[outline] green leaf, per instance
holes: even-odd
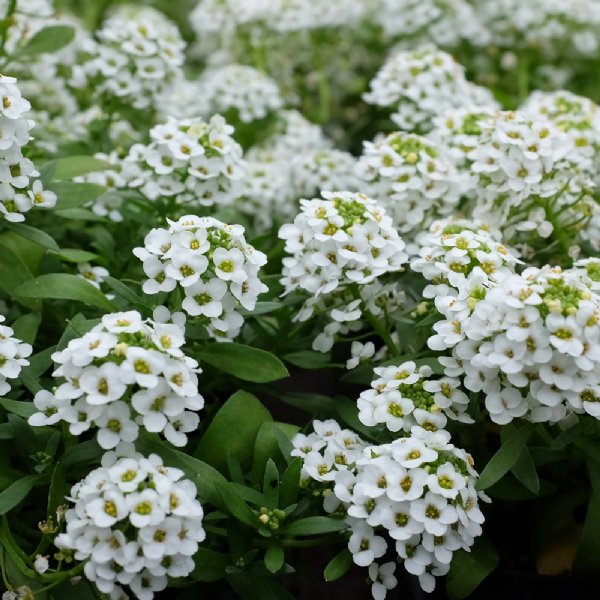
[[[310,536],[338,532],[342,531],[348,528],[347,523],[343,520],[322,516],[317,516],[313,517],[308,517],[295,521],[282,529],[281,533],[286,535],[301,536]]]
[[[280,445],[278,439],[278,432],[282,433],[289,441],[299,430],[298,426],[270,421],[266,421],[262,423],[257,435],[254,447],[252,477],[253,480],[256,484],[262,480],[266,463],[269,458],[277,458],[281,456]]]
[[[240,312],[243,314],[251,316],[252,315],[257,315],[268,314],[273,312],[283,307],[283,304],[279,302],[269,301],[262,302],[257,302],[253,310],[248,310],[242,309]]]
[[[218,506],[233,516],[241,522],[251,527],[257,527],[260,523],[255,513],[247,505],[237,492],[233,484],[226,481],[217,481],[214,485],[219,501]]]
[[[527,442],[533,431],[533,424],[527,423],[515,432],[502,444],[500,448],[484,468],[477,482],[476,487],[477,490],[485,490],[503,477],[518,460],[522,450]]]
[[[287,377],[289,374],[283,363],[277,357],[270,353],[254,347],[235,343],[214,343],[195,351],[195,357],[202,362],[206,363],[242,380],[258,383],[266,383]]]
[[[34,34],[24,46],[18,49],[17,56],[30,56],[40,54],[56,52],[69,44],[73,41],[75,35],[75,31],[74,27],[66,25],[52,25],[44,28]]]
[[[227,574],[226,579],[234,590],[242,600],[294,600],[294,596],[280,583],[275,579],[268,577],[269,573],[264,568],[264,573],[259,572],[256,568],[256,572],[250,571],[242,571]]]
[[[460,600],[469,596],[496,567],[499,561],[498,553],[492,544],[485,538],[479,538],[469,553],[461,549],[454,553],[446,584],[446,591],[450,600]]]
[[[586,516],[573,567],[574,571],[596,573],[600,570],[600,497],[595,492],[590,495]]]
[[[14,331],[15,337],[29,344],[33,344],[36,338],[37,332],[41,322],[41,317],[40,313],[30,313],[20,316],[11,326]]]
[[[100,319],[85,319],[84,314],[78,313],[69,321],[56,347],[57,351],[63,350],[71,340],[82,336],[89,331],[100,322]]]
[[[3,408],[9,412],[25,418],[27,418],[38,411],[32,401],[19,401],[13,400],[6,398],[0,397],[0,404]]]
[[[531,454],[527,447],[524,447],[521,452],[517,460],[510,470],[518,480],[521,483],[534,494],[538,494],[540,490],[540,483],[535,464]]]
[[[71,209],[57,210],[55,211],[55,215],[62,218],[70,220],[89,221],[101,222],[104,221],[104,217],[97,215],[90,210],[83,208],[69,208]]]
[[[329,561],[325,568],[323,573],[325,581],[330,582],[336,581],[346,574],[352,565],[352,555],[348,549],[345,548]]]
[[[279,499],[279,473],[275,463],[270,457],[267,461],[264,473],[263,486],[263,494],[266,508],[274,509],[278,507]]]
[[[299,458],[294,458],[287,467],[283,474],[280,485],[280,504],[284,509],[296,502],[299,494],[300,486],[300,476],[302,468],[302,460]]]
[[[278,572],[284,564],[285,554],[284,550],[281,546],[276,544],[271,544],[267,549],[265,553],[264,560],[265,566],[269,572],[274,574]]]
[[[192,455],[222,471],[227,467],[227,455],[229,454],[234,457],[243,465],[249,465],[252,458],[248,450],[254,447],[255,442],[259,429],[264,422],[273,420],[270,413],[255,396],[243,391],[238,391],[227,400],[217,413],[202,437],[195,451]]]
[[[93,201],[99,197],[105,192],[105,188],[97,184],[81,182],[60,181],[62,182],[53,182],[47,187],[57,195],[57,203],[55,209],[60,211],[78,208]]]
[[[29,267],[23,259],[21,253],[16,252],[3,243],[7,241],[3,236],[0,240],[0,288],[9,294],[9,296],[14,297],[14,290],[22,284],[34,279]],[[38,300],[19,299],[20,303],[32,309],[37,310],[41,310],[41,302]]]
[[[115,293],[119,297],[133,305],[144,305],[144,301],[142,297],[137,294],[128,286],[117,279],[109,276],[104,278],[104,283],[108,285]]]
[[[195,567],[190,576],[193,580],[204,582],[211,582],[219,580],[225,576],[225,568],[232,563],[232,559],[230,555],[221,553],[200,547],[196,552],[193,557],[195,563]]]
[[[58,245],[54,239],[44,231],[22,223],[17,223],[5,222],[5,228],[10,230],[22,237],[38,245],[51,250],[58,251],[59,249]]]
[[[70,300],[82,302],[109,312],[116,309],[103,293],[86,280],[75,275],[60,273],[53,273],[40,276],[22,284],[13,292],[17,296],[25,298]]]
[[[96,158],[92,156],[84,155],[77,155],[58,159],[46,165],[45,168],[52,168],[48,165],[57,166],[53,176],[53,180],[71,180],[75,177],[98,171],[104,171],[110,169],[111,165],[105,161]]]
[[[33,487],[34,483],[38,480],[39,475],[30,474],[16,481],[3,491],[0,494],[0,514],[5,514],[16,506],[26,497]]]
[[[97,254],[82,250],[78,249],[66,249],[62,248],[57,252],[50,253],[54,255],[58,258],[66,262],[73,263],[85,263],[93,261],[99,258]]]
[[[282,357],[288,362],[303,369],[315,369],[326,368],[329,364],[331,360],[330,354],[312,351],[299,351],[286,354]]]

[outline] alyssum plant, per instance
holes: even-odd
[[[416,589],[453,599],[468,598],[489,575],[584,573],[600,570],[600,155],[600,92],[595,84],[600,63],[600,7],[597,0],[489,2],[482,0],[364,0],[85,2],[74,0],[0,0],[0,551],[1,600],[111,600],[196,597],[286,600],[330,593],[328,588],[358,577],[375,600]]]

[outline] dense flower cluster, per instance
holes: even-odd
[[[182,216],[177,222],[169,221],[169,229],[155,228],[145,237],[145,246],[134,249],[134,253],[143,263],[144,271],[149,278],[143,284],[144,293],[151,294],[173,291],[180,284],[185,296],[181,306],[189,315],[199,318],[211,337],[219,341],[233,340],[239,333],[244,321],[243,316],[237,311],[240,307],[250,312],[254,309],[259,295],[268,289],[258,278],[259,268],[267,263],[266,256],[247,243],[244,237],[244,228],[239,225],[227,225],[213,217]]]
[[[383,274],[400,270],[407,257],[403,251],[404,243],[392,225],[390,217],[373,200],[362,194],[347,192],[322,192],[323,199],[301,200],[301,211],[291,224],[284,225],[278,234],[286,242],[285,251],[292,256],[285,257],[282,282],[287,292],[301,288],[315,297],[333,292],[341,285],[353,283],[367,284]]]
[[[494,235],[487,228],[465,220],[448,219],[432,223],[430,230],[417,235],[417,241],[419,248],[418,255],[411,260],[411,269],[422,274],[425,279],[437,285],[446,284],[454,288],[459,288],[464,291],[468,280],[477,280],[477,285],[496,279],[504,272],[514,272],[515,265],[521,261],[503,245],[497,241]]]
[[[431,432],[416,426],[408,436],[380,446],[370,446],[341,428],[334,422],[314,421],[315,434],[295,437],[293,454],[304,458],[303,474],[308,480],[307,486],[323,493],[325,511],[343,514],[352,530],[348,545],[356,565],[369,567],[386,554],[388,547],[392,547],[409,572],[417,576],[425,592],[435,588],[435,577],[448,573],[453,553],[460,548],[468,550],[482,531],[483,515],[478,506],[478,495],[475,489],[476,474],[471,456],[451,444],[449,434],[444,431]]]
[[[6,320],[4,316],[0,314],[0,395],[4,396],[10,391],[11,386],[8,380],[17,378],[23,367],[27,366],[31,363],[26,359],[32,354],[32,346],[14,337],[14,331],[12,328],[2,324]]]
[[[23,147],[31,140],[30,131],[35,124],[26,118],[26,114],[31,108],[29,101],[22,97],[15,78],[1,75],[0,81],[0,211],[5,219],[12,222],[24,221],[24,214],[34,206],[50,208],[56,204],[56,194],[43,188],[41,180],[33,179],[39,175],[32,161],[23,155]]]
[[[359,418],[364,425],[371,427],[383,424],[387,430],[394,432],[402,431],[410,432],[413,426],[417,425],[429,431],[436,431],[446,427],[447,417],[465,422],[473,422],[465,412],[469,401],[465,393],[458,389],[460,381],[454,378],[433,378],[431,367],[424,365],[419,367],[411,360],[399,365],[375,368],[374,372],[378,376],[371,384],[371,389],[362,392],[358,400]]]
[[[549,59],[566,48],[584,55],[593,55],[598,49],[598,32],[600,28],[600,3],[596,0],[530,0],[523,2],[516,0],[500,0],[496,2],[488,2],[484,0],[477,0],[475,6],[479,17],[490,34],[494,43],[500,47],[518,48],[524,46],[528,46],[541,50]]]
[[[219,115],[213,115],[208,122],[199,118],[181,119],[169,118],[167,122],[153,127],[150,132],[151,144],[134,144],[125,160],[125,172],[128,178],[127,185],[131,188],[138,189],[147,199],[154,200],[163,197],[174,197],[178,203],[207,206],[230,204],[243,193],[242,180],[245,174],[245,163],[242,157],[242,149],[232,136],[233,128]]]
[[[388,35],[397,36],[414,36],[425,37],[439,45],[447,47],[454,47],[464,40],[478,47],[489,42],[489,34],[480,21],[471,3],[465,0],[379,0],[376,14],[376,18]]]
[[[116,600],[127,597],[122,586],[126,586],[139,600],[152,600],[154,593],[165,589],[169,578],[186,577],[194,568],[193,556],[206,535],[203,526],[203,509],[196,497],[196,486],[184,478],[181,470],[164,465],[161,458],[155,454],[145,457],[134,451],[133,447],[122,445],[115,452],[107,452],[102,459],[102,466],[89,473],[84,479],[73,486],[69,500],[75,505],[66,511],[66,532],[58,535],[54,541],[63,557],[73,556],[77,561],[85,561],[84,571],[86,578],[93,582],[100,592]]]
[[[412,233],[430,225],[434,219],[449,214],[458,204],[463,190],[467,188],[467,179],[455,167],[444,151],[425,138],[414,134],[396,132],[374,143],[364,142],[364,152],[357,166],[360,177],[366,181],[369,195],[378,200],[392,218],[395,225],[402,234]]]
[[[477,287],[468,281],[458,288],[458,299],[454,294],[436,297],[436,307],[446,318],[433,326],[437,333],[429,339],[429,346],[436,350],[451,350],[452,356],[439,358],[448,376],[463,377],[464,387],[474,392],[484,391],[485,405],[493,422],[504,424],[517,417],[524,417],[536,422],[559,422],[570,413],[586,413],[600,418],[600,296],[592,290],[580,272],[546,266],[541,269],[530,267],[520,275],[505,272],[493,286],[488,287],[482,283]]]
[[[72,435],[79,435],[96,426],[98,443],[104,449],[115,448],[121,441],[132,442],[137,439],[140,425],[149,432],[161,433],[172,445],[183,446],[188,442],[186,434],[198,428],[199,418],[196,412],[203,408],[204,401],[198,390],[197,374],[201,372],[196,361],[184,354],[181,348],[184,343],[184,322],[173,314],[174,322],[166,322],[168,310],[156,310],[155,320],[143,320],[139,312],[131,311],[104,315],[100,323],[83,336],[70,341],[65,349],[53,353],[52,358],[58,367],[52,375],[63,380],[53,392],[42,390],[35,395],[34,403],[38,411],[28,419],[31,426],[51,425],[61,421],[67,422]]]
[[[225,115],[234,110],[239,120],[246,123],[262,119],[281,108],[284,103],[276,82],[259,70],[246,66],[234,64],[209,70],[202,78],[199,84],[205,105],[209,114],[220,113]]]
[[[305,152],[294,160],[291,166],[291,186],[294,198],[308,197],[318,194],[323,190],[344,190],[355,191],[360,188],[360,181],[356,174],[356,160],[349,152],[333,149],[318,149]]]
[[[83,64],[74,68],[72,83],[82,88],[87,87],[94,89],[96,93],[117,99],[124,105],[130,105],[138,110],[152,107],[164,91],[182,76],[185,44],[177,27],[166,18],[164,14],[148,6],[140,7],[131,4],[121,8],[108,18],[98,33],[99,43],[90,41],[84,48],[90,57]]]
[[[463,67],[456,62],[450,55],[429,45],[413,50],[398,50],[392,53],[370,84],[370,91],[364,96],[368,103],[395,109],[390,118],[403,130],[424,132],[430,130],[432,119],[448,108],[487,105],[495,106],[495,102],[490,92],[466,80]]]
[[[600,107],[590,99],[577,95],[565,90],[553,92],[547,92],[537,91],[531,94],[522,107],[523,111],[542,119],[548,119],[572,139],[572,144],[580,154],[592,160],[595,168],[592,174],[598,183],[599,179],[597,173],[600,161]]]

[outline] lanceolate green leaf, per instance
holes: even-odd
[[[469,596],[496,567],[499,560],[498,553],[492,544],[485,538],[479,538],[469,553],[461,549],[454,553],[450,571],[447,578],[446,592],[450,600],[461,600]]]
[[[14,290],[14,294],[19,297],[41,299],[55,299],[79,301],[110,312],[115,309],[113,305],[100,290],[84,279],[71,274],[59,273],[53,273],[40,276],[24,283]]]
[[[533,431],[533,426],[527,423],[515,432],[502,444],[500,448],[488,463],[482,472],[475,487],[479,490],[485,490],[504,476],[518,460],[522,450]]]
[[[33,35],[26,44],[16,52],[20,56],[30,56],[39,54],[56,52],[70,43],[74,39],[75,33],[74,27],[66,25],[52,25],[42,29]]]
[[[273,420],[270,413],[255,396],[243,391],[238,391],[229,398],[217,413],[205,432],[193,455],[216,468],[225,471],[227,464],[227,454],[233,456],[243,465],[248,466],[252,459],[251,450],[254,446],[259,429],[264,422]]]
[[[36,474],[30,474],[16,481],[3,491],[0,494],[0,514],[5,514],[16,506],[26,497],[33,487],[34,484],[40,476]]]
[[[57,180],[69,181],[78,176],[93,172],[106,170],[110,168],[110,164],[92,156],[81,155],[83,156],[72,156],[58,159],[44,166],[44,168],[50,171],[56,166],[52,179]]]
[[[272,354],[263,350],[242,344],[232,343],[215,343],[195,351],[195,357],[202,362],[206,363],[240,379],[247,381],[259,383],[266,383],[287,377],[289,373],[281,360]]]
[[[286,535],[301,536],[308,536],[319,535],[327,533],[333,533],[342,531],[348,528],[347,524],[344,520],[321,516],[307,517],[294,522],[282,529],[282,533]]]
[[[328,582],[332,582],[341,578],[350,568],[353,562],[352,555],[348,549],[345,548],[331,559],[323,571],[324,579]]]

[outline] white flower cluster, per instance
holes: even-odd
[[[498,112],[495,117],[480,123],[482,132],[475,147],[468,155],[474,185],[477,190],[477,201],[473,213],[477,220],[501,223],[506,236],[512,231],[536,231],[541,238],[548,237],[554,230],[548,210],[542,203],[547,199],[553,203],[553,210],[565,209],[567,215],[560,218],[566,222],[573,219],[576,223],[579,216],[589,214],[593,182],[590,177],[591,161],[575,148],[571,138],[550,121],[539,118],[533,118],[525,112]]]
[[[361,393],[357,403],[359,411],[359,419],[365,426],[374,427],[382,423],[387,430],[394,432],[401,431],[410,432],[413,426],[417,425],[429,431],[436,431],[446,427],[447,417],[464,422],[473,422],[466,412],[469,400],[465,393],[458,389],[460,382],[457,378],[432,378],[432,368],[426,365],[419,367],[411,360],[396,366],[377,367],[373,370],[378,377],[372,381],[370,389]]]
[[[598,50],[598,32],[600,28],[600,2],[596,0],[528,0],[524,2],[517,0],[501,0],[490,2],[483,0],[476,0],[475,9],[484,25],[489,31],[495,45],[512,49],[527,46],[537,49],[550,58],[566,51],[591,56]]]
[[[404,243],[392,225],[391,219],[373,200],[362,194],[349,192],[322,192],[323,199],[301,200],[301,211],[296,217],[293,224],[286,224],[280,229],[279,237],[286,241],[285,250],[290,256],[283,259],[283,276],[281,280],[287,293],[300,288],[315,297],[332,292],[342,285],[355,283],[362,284],[370,283],[383,274],[400,270],[408,257],[404,251]]]
[[[308,197],[318,194],[323,190],[340,190],[357,191],[360,187],[360,181],[355,172],[357,167],[356,159],[350,153],[335,149],[318,149],[305,152],[294,160],[291,166],[291,187],[295,198]]]
[[[190,21],[199,38],[208,33],[220,33],[232,36],[237,28],[249,24],[263,28],[262,35],[267,35],[271,32],[291,32],[330,27],[338,27],[355,25],[363,15],[366,7],[366,2],[351,0],[339,0],[333,4],[327,0],[227,0],[223,1],[207,0],[200,0],[190,17]]]
[[[143,263],[144,272],[150,278],[143,283],[143,291],[148,294],[173,291],[178,284],[186,295],[181,307],[191,316],[200,318],[210,336],[219,341],[230,341],[238,335],[245,320],[236,309],[254,310],[259,295],[268,290],[258,277],[259,268],[267,263],[266,255],[247,243],[244,237],[244,228],[240,225],[228,225],[211,217],[199,217],[189,214],[174,222],[169,220],[169,229],[155,228],[145,237],[145,247],[135,248],[133,252]]]
[[[244,182],[245,189],[243,198],[238,208],[253,219],[255,227],[262,232],[271,228],[274,222],[291,220],[297,212],[296,201],[303,195],[311,195],[317,191],[312,189],[312,183],[319,175],[315,171],[322,172],[326,178],[339,180],[341,172],[350,161],[346,154],[342,152],[342,167],[340,171],[335,167],[329,169],[316,164],[311,160],[307,161],[306,176],[300,180],[310,182],[311,190],[305,194],[298,193],[297,185],[293,183],[293,174],[295,170],[303,171],[303,157],[316,155],[321,150],[329,149],[332,144],[324,135],[320,127],[308,121],[296,110],[279,111],[275,133],[261,144],[251,148],[246,155],[247,170]]]
[[[412,233],[429,226],[434,219],[447,215],[458,205],[462,193],[468,186],[468,178],[457,170],[452,161],[445,154],[442,148],[438,147],[425,138],[414,134],[396,132],[374,143],[365,142],[363,154],[357,165],[359,176],[366,182],[369,195],[378,200],[392,218],[395,225],[402,234]]]
[[[596,174],[600,164],[600,107],[594,102],[588,98],[576,95],[566,90],[551,92],[534,91],[520,108],[537,118],[547,119],[553,122],[559,129],[570,137],[573,145],[580,154],[594,161],[594,174],[597,184],[600,180],[600,176]]]
[[[178,203],[207,206],[230,204],[242,194],[246,166],[242,156],[242,149],[232,136],[233,128],[219,115],[215,115],[207,122],[200,118],[182,119],[169,118],[167,122],[154,127],[150,130],[151,144],[134,144],[124,162],[130,188],[138,189],[147,198],[153,201],[161,197],[175,197]]]
[[[71,340],[66,348],[53,354],[52,358],[58,366],[52,376],[65,380],[52,392],[42,390],[35,395],[34,403],[38,411],[28,419],[31,426],[51,425],[65,420],[72,435],[79,435],[93,427],[98,428],[97,437],[99,445],[105,449],[115,448],[121,441],[132,442],[137,439],[140,425],[149,432],[160,433],[174,446],[184,446],[187,442],[187,433],[197,429],[200,417],[195,413],[204,407],[204,401],[198,390],[197,373],[201,372],[196,361],[184,354],[181,348],[185,341],[183,315],[172,315],[176,322],[167,322],[167,310],[156,310],[155,318],[161,321],[144,320],[137,310],[104,315],[101,322],[82,337]]]
[[[103,456],[101,466],[88,474],[84,479],[73,486],[69,500],[75,505],[66,511],[66,532],[58,535],[54,541],[62,555],[80,561],[85,561],[84,574],[104,594],[115,600],[128,598],[122,586],[126,586],[135,597],[141,600],[152,600],[155,593],[167,588],[168,578],[186,577],[194,568],[193,556],[198,550],[198,544],[204,540],[203,509],[196,497],[196,487],[192,482],[183,478],[184,473],[178,469],[165,466],[157,454],[146,457],[123,445],[114,452],[108,452]]]
[[[323,199],[301,200],[301,211],[292,223],[281,227],[279,237],[286,241],[285,250],[290,256],[284,258],[281,282],[285,289],[285,294],[298,290],[310,294],[294,319],[301,321],[309,319],[314,313],[327,314],[329,321],[313,342],[313,349],[326,353],[332,347],[336,335],[362,329],[361,318],[366,311],[374,316],[393,311],[405,298],[397,283],[384,284],[377,279],[384,274],[399,271],[407,259],[404,241],[400,238],[389,217],[373,200],[362,194],[349,192],[322,192]]]
[[[377,21],[388,35],[396,37],[400,36],[413,38],[417,36],[429,39],[438,45],[448,47],[455,47],[463,40],[474,46],[481,46],[489,42],[490,36],[479,19],[472,5],[466,0],[379,0],[379,5],[375,15]]]
[[[394,109],[391,119],[403,130],[425,132],[430,130],[432,119],[448,108],[486,105],[497,106],[488,89],[477,86],[466,80],[464,70],[450,55],[430,45],[413,50],[397,50],[391,54],[370,84],[370,91],[363,96],[368,103]]]
[[[14,331],[12,328],[2,324],[6,320],[4,316],[0,314],[0,395],[4,396],[10,391],[11,387],[8,380],[17,378],[21,372],[21,368],[30,364],[27,358],[32,354],[32,346],[14,337]]]
[[[535,422],[559,422],[571,413],[591,415],[600,419],[600,296],[592,290],[581,268],[563,271],[558,267],[547,266],[541,269],[530,267],[520,275],[503,272],[493,286],[481,281],[478,288],[475,279],[464,281],[469,290],[458,288],[458,298],[453,294],[436,297],[436,307],[446,318],[433,326],[437,333],[429,339],[429,346],[435,350],[451,350],[451,357],[440,357],[447,376],[464,377],[463,384],[468,390],[485,393],[485,405],[493,421],[503,425],[520,416]]]
[[[303,461],[301,479],[304,485],[310,487],[312,482],[331,484],[335,479],[337,474],[344,472],[349,473],[358,459],[362,456],[363,451],[368,445],[354,432],[347,429],[342,429],[336,421],[330,419],[326,421],[314,420],[312,426],[314,431],[308,435],[298,434],[292,440],[294,448],[291,453],[292,456],[301,457]],[[329,496],[325,494],[325,505],[327,512],[333,512],[339,503],[333,495]]]
[[[140,7],[132,4],[121,8],[107,19],[98,33],[99,42],[85,45],[90,58],[74,71],[73,81],[83,88],[94,89],[96,93],[118,99],[122,103],[138,109],[154,108],[154,103],[167,88],[183,76],[182,68],[184,57],[185,44],[177,27],[162,13],[148,6]]]
[[[265,118],[282,107],[284,103],[276,82],[261,71],[248,66],[233,64],[208,70],[202,77],[199,84],[206,105],[210,114],[216,113],[227,114],[231,111],[235,111],[240,121],[248,123]]]
[[[519,259],[503,245],[497,241],[487,228],[469,221],[450,219],[434,222],[429,230],[418,235],[417,242],[420,246],[417,257],[411,259],[411,269],[422,274],[424,278],[437,285],[444,284],[463,291],[469,289],[468,281],[472,279],[477,281],[476,286],[495,280],[504,272],[513,272]],[[434,297],[428,290],[435,288],[431,286],[426,289],[425,296]]]
[[[30,181],[39,175],[32,161],[23,155],[23,147],[31,140],[30,131],[35,124],[26,118],[26,114],[31,108],[29,101],[22,97],[16,78],[0,75],[0,212],[6,220],[13,222],[24,221],[24,214],[34,206],[49,208],[56,205],[56,194],[50,191],[44,190],[40,180]]]
[[[371,568],[392,546],[408,572],[418,576],[422,588],[429,593],[435,588],[435,576],[443,576],[448,572],[454,551],[462,548],[468,551],[482,531],[483,515],[479,508],[475,483],[477,475],[470,455],[451,444],[449,434],[444,431],[431,432],[415,426],[410,435],[381,446],[369,446],[351,432],[342,430],[337,423],[314,421],[315,434],[295,436],[293,455],[304,458],[303,473],[308,485],[324,496],[324,507],[327,512],[336,512],[344,515],[351,529],[348,547],[357,566],[370,567],[371,580],[376,581],[378,568]],[[386,589],[374,588],[374,598],[384,598]],[[389,577],[384,588],[391,589],[393,582]]]

